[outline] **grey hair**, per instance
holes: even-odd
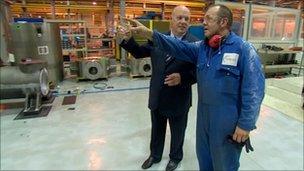
[[[233,16],[232,12],[227,6],[220,4],[214,4],[210,6],[209,6],[207,10],[213,7],[219,7],[219,12],[218,10],[217,16],[220,18],[226,18],[228,19],[228,23],[227,23],[229,27],[231,27],[233,22]]]

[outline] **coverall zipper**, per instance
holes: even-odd
[[[212,50],[213,49],[209,49],[209,52],[207,62],[207,68],[211,67],[210,66],[211,55],[212,53],[211,54]]]

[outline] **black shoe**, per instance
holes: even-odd
[[[150,156],[149,158],[145,160],[146,161],[142,164],[141,168],[142,166],[142,169],[147,169],[151,167],[154,163],[156,163],[160,162],[160,160],[156,160],[152,157]]]
[[[178,167],[178,163],[180,162],[176,162],[172,160],[170,160],[167,165],[166,167],[166,171],[173,171]]]

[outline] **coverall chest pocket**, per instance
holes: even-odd
[[[218,70],[219,78],[220,76],[221,87],[220,91],[224,93],[233,94],[239,94],[240,84],[240,72],[237,68],[233,68],[225,66],[221,66]]]

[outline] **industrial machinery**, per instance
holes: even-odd
[[[78,61],[78,65],[79,71],[78,73],[79,79],[86,79],[93,80],[105,78],[108,78],[109,74],[109,59],[105,57],[88,57]]]
[[[152,72],[152,69],[151,58],[149,57],[137,59],[130,55],[129,56],[127,59],[127,62],[129,66],[130,75],[131,77],[142,76],[151,76]],[[171,29],[169,29],[170,25],[170,22],[166,20],[139,20],[142,24],[151,29],[156,30],[163,33],[167,32]],[[136,36],[134,36],[135,39],[138,44],[143,44],[147,43],[147,40]]]
[[[268,46],[276,50],[268,49],[258,49],[259,56],[261,57],[261,60],[264,70],[266,76],[269,77],[273,76],[286,74],[290,74],[293,67],[297,67],[299,66],[298,62],[295,58],[298,51],[285,50],[278,48],[280,47],[272,46]]]
[[[13,48],[14,60],[15,65],[18,65],[23,59],[30,58],[34,60],[42,60],[47,62],[46,68],[47,68],[49,75],[49,81],[56,85],[63,79],[63,63],[61,46],[60,41],[60,37],[58,24],[56,23],[43,22],[43,20],[28,19],[15,19],[15,23],[10,24],[11,31]]]
[[[25,95],[25,104],[23,112],[26,113],[38,113],[41,109],[41,98],[48,95],[49,93],[48,70],[44,67],[45,63],[39,61],[37,62],[30,61],[20,62],[19,66],[6,66],[0,67],[0,78],[1,82],[0,83],[1,99],[5,98],[7,92],[18,92],[22,91]]]
[[[130,60],[129,64],[130,68],[130,74],[132,77],[135,76],[151,76],[152,72],[152,69],[151,58],[149,57],[137,59],[133,57]]]

